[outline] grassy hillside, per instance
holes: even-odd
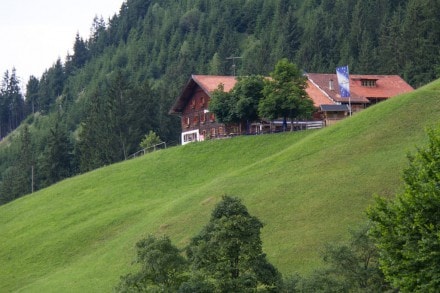
[[[340,241],[347,237],[349,227],[355,227],[365,219],[364,210],[371,201],[373,194],[392,195],[401,188],[401,171],[406,165],[406,154],[427,141],[424,128],[440,124],[440,80],[414,92],[382,103],[326,129],[306,132],[244,137],[186,145],[156,152],[137,159],[110,166],[62,182],[54,186],[0,207],[0,291],[49,292],[109,292],[117,282],[120,275],[136,268],[130,264],[135,255],[134,244],[148,233],[169,235],[180,248],[207,223],[211,210],[223,194],[240,196],[250,211],[265,223],[262,233],[264,249],[270,260],[285,274],[296,272],[307,273],[320,264],[319,251],[326,242]]]

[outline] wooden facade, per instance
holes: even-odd
[[[195,141],[203,141],[208,139],[225,137],[238,131],[238,127],[233,125],[227,126],[216,121],[215,114],[209,111],[208,107],[212,92],[222,83],[225,91],[230,91],[236,82],[235,77],[227,76],[216,76],[192,75],[184,89],[177,99],[169,113],[180,116],[182,133],[181,136],[181,143],[184,144]]]

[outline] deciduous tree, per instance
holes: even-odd
[[[371,233],[379,249],[381,268],[387,279],[395,287],[407,292],[436,292],[440,286],[440,279],[439,275],[440,267],[440,218],[439,214],[440,208],[440,129],[428,131],[429,141],[427,148],[420,148],[416,154],[409,156],[409,166],[405,171],[403,176],[405,187],[404,192],[396,195],[395,199],[389,200],[377,197],[375,205],[369,209],[368,214],[373,223]]]
[[[238,198],[224,196],[222,201],[217,205],[212,213],[210,221],[197,236],[192,239],[187,251],[192,270],[199,271],[206,275],[208,279],[213,279],[217,292],[242,292],[248,290],[256,290],[257,287],[271,289],[276,288],[280,279],[280,275],[276,268],[268,262],[262,250],[262,242],[260,236],[260,230],[264,225],[255,217],[250,215],[246,208]]]
[[[263,96],[262,92],[264,84],[262,76],[253,75],[246,77],[239,77],[233,89],[229,92],[225,92],[223,85],[220,85],[218,89],[213,92],[209,105],[210,110],[215,113],[218,120],[223,123],[240,123],[247,124],[258,119],[258,104]]]
[[[294,119],[310,117],[314,110],[312,101],[305,91],[306,85],[306,78],[297,67],[295,64],[291,63],[286,59],[281,59],[276,65],[274,71],[270,74],[271,78],[266,80],[263,91],[263,98],[261,99],[258,107],[260,116],[272,120],[279,118],[284,118],[285,127],[287,127],[287,118],[290,118],[292,123]]]
[[[185,278],[185,273],[188,267],[186,259],[180,255],[179,250],[173,245],[168,237],[157,238],[153,236],[149,236],[139,241],[136,245],[137,251],[137,256],[135,262],[141,265],[141,270],[137,273],[123,276],[117,288],[118,292],[176,292],[182,282]]]

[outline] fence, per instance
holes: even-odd
[[[127,157],[129,158],[126,159],[131,159],[137,157],[142,156],[149,152],[155,151],[159,149],[166,149],[167,147],[167,146],[166,142],[161,142],[159,143],[154,145],[147,148],[145,148]]]

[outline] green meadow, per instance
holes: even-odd
[[[120,276],[138,268],[132,262],[135,256],[135,243],[147,234],[169,235],[175,245],[182,249],[208,221],[211,211],[222,195],[233,195],[241,198],[251,214],[257,216],[265,225],[262,231],[263,249],[272,263],[285,275],[294,273],[307,274],[321,265],[320,252],[325,244],[343,241],[348,238],[348,231],[366,221],[365,210],[375,194],[391,197],[402,188],[401,174],[407,163],[406,155],[427,142],[426,128],[440,125],[440,80],[406,95],[398,96],[355,115],[333,126],[318,130],[268,135],[235,137],[231,139],[215,140],[175,147],[151,153],[139,158],[112,165],[69,179],[0,207],[0,292],[110,292],[119,281]]]

